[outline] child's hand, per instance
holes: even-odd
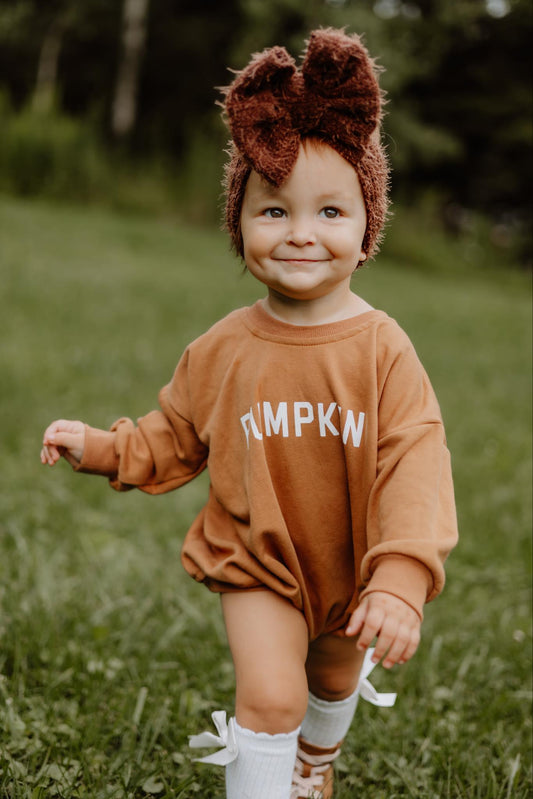
[[[45,431],[43,439],[43,447],[41,451],[41,462],[52,466],[56,464],[62,455],[72,466],[77,466],[81,461],[83,454],[85,439],[85,425],[79,421],[57,420],[52,423]]]
[[[346,629],[346,636],[360,635],[357,646],[361,650],[366,650],[376,635],[377,639],[373,659],[376,663],[386,655],[382,665],[386,668],[390,668],[396,663],[403,664],[413,656],[419,644],[421,620],[417,613],[404,601],[388,593],[376,591],[367,595],[354,612]]]

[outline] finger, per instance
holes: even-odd
[[[420,642],[420,633],[419,629],[415,629],[411,631],[410,638],[404,651],[398,660],[398,664],[403,664],[410,660],[413,656],[417,650]]]
[[[384,667],[389,668],[396,663],[403,664],[407,662],[415,653],[418,647],[420,640],[420,631],[418,627],[412,627],[407,624],[401,625],[395,640],[391,646],[383,663]]]
[[[394,617],[386,618],[380,630],[373,655],[371,660],[375,663],[379,662],[384,657],[395,640],[398,633],[399,623]]]
[[[80,433],[62,432],[57,432],[49,436],[48,441],[48,446],[52,445],[55,448],[63,447],[69,449],[78,447],[80,444]]]
[[[348,636],[353,636],[357,634],[363,626],[367,611],[367,604],[364,600],[352,614],[349,622],[344,633]]]
[[[43,444],[47,445],[57,432],[64,428],[67,423],[65,420],[56,420],[49,425],[46,429],[43,436]]]
[[[366,650],[381,629],[383,624],[385,615],[383,609],[375,607],[369,609],[359,636],[357,646],[359,650]]]
[[[390,645],[382,664],[384,668],[390,668],[397,663],[399,663],[402,659],[410,640],[410,628],[404,625],[399,625],[396,635]]]
[[[53,466],[60,458],[60,454],[56,447],[48,446],[43,446],[41,453],[41,463]]]
[[[58,419],[50,424],[45,431],[43,439],[43,443],[46,444],[50,442],[53,443],[57,434],[66,433],[74,434],[76,433],[80,433],[83,428],[83,424],[81,422],[62,419]]]

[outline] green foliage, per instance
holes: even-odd
[[[67,117],[57,112],[39,113],[28,107],[18,114],[12,113],[4,102],[0,114],[2,133],[0,140],[0,187],[19,195],[41,195],[79,200],[86,200],[105,194],[105,190],[111,176],[107,158],[93,131],[82,121]]]
[[[210,727],[212,710],[233,707],[233,674],[216,597],[184,575],[179,562],[180,541],[205,498],[206,476],[177,492],[155,498],[138,493],[116,494],[101,479],[75,475],[64,462],[50,472],[38,460],[42,430],[58,414],[106,427],[122,413],[135,417],[154,407],[158,388],[168,380],[185,345],[226,312],[261,295],[261,288],[234,262],[224,236],[206,229],[88,209],[0,198],[1,282],[0,399],[2,461],[0,503],[0,796],[6,799],[121,799],[157,796],[166,799],[223,799],[223,772],[192,763],[186,736]],[[462,539],[448,564],[448,585],[442,597],[427,607],[421,647],[412,663],[388,674],[378,669],[372,680],[379,690],[398,690],[398,705],[388,712],[361,703],[339,766],[338,798],[525,799],[531,795],[531,673],[530,538],[531,517],[530,282],[521,272],[486,268],[486,251],[473,250],[466,265],[459,247],[429,235],[428,224],[399,209],[394,224],[401,228],[376,263],[356,274],[354,290],[398,318],[413,340],[439,394],[452,453]]]
[[[415,207],[394,203],[382,248],[383,256],[406,268],[422,271],[428,274],[441,273],[445,265],[447,274],[462,278],[471,273],[490,273],[503,269],[512,269],[521,264],[521,251],[518,241],[503,234],[500,240],[498,230],[482,215],[462,211],[461,224],[450,233],[446,231],[448,226],[453,227],[454,213],[459,213],[459,209],[453,205],[443,210],[440,198],[428,193],[419,200]]]
[[[75,201],[80,204],[90,202],[125,210],[157,213],[178,213],[191,222],[217,222],[219,218],[219,196],[225,138],[220,127],[218,139],[205,133],[192,136],[185,156],[179,163],[163,156],[134,162],[118,147],[111,150],[103,144],[93,126],[81,120],[67,116],[55,110],[43,114],[29,107],[17,113],[10,108],[5,95],[0,95],[0,123],[2,130],[0,141],[0,190],[21,196],[34,196]]]
[[[208,126],[195,132],[188,138],[189,144],[179,164],[175,168],[174,195],[174,203],[182,218],[196,224],[217,223],[221,220],[222,191],[221,187],[224,163],[226,159],[227,135],[221,124],[212,123],[212,127]]]
[[[310,30],[327,24],[363,34],[370,51],[385,69],[381,80],[390,100],[384,122],[384,132],[393,168],[393,197],[416,204],[430,191],[439,195],[442,206],[457,205],[454,227],[463,234],[463,220],[480,212],[490,220],[497,237],[508,242],[523,265],[531,265],[531,170],[532,114],[530,77],[532,70],[530,43],[533,17],[529,0],[408,0],[229,0],[225,3],[161,0],[149,4],[146,45],[137,88],[138,111],[134,132],[122,145],[118,162],[110,126],[118,62],[121,58],[120,31],[123,0],[56,0],[52,4],[28,0],[0,0],[0,86],[17,112],[11,119],[0,144],[0,187],[12,191],[77,199],[97,198],[122,207],[179,208],[187,219],[208,221],[214,219],[220,158],[215,152],[222,134],[212,111],[218,94],[215,88],[230,82],[229,68],[242,68],[252,52],[279,43],[298,55]],[[27,110],[35,98],[38,68],[55,28],[56,70],[43,90],[57,97],[57,112],[44,123]]]
[[[401,161],[392,160],[399,169],[398,182],[408,186],[412,184],[440,186],[441,194],[466,208],[474,209],[522,229],[524,257],[531,259],[531,245],[529,240],[531,167],[532,117],[532,99],[529,79],[523,80],[533,69],[529,44],[533,17],[530,4],[522,0],[516,0],[508,6],[509,12],[498,18],[486,13],[486,3],[474,2],[461,4],[433,3],[411,28],[408,50],[418,61],[418,69],[413,69],[404,84],[398,103],[403,115],[408,114],[422,130],[427,126],[429,138],[426,147],[419,147],[419,136],[412,143],[395,124],[395,108],[391,109],[392,134],[397,133],[403,155]],[[433,158],[428,161],[427,150],[433,150]],[[441,141],[435,139],[434,132],[440,133]]]

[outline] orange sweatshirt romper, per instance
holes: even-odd
[[[421,615],[423,606],[443,589],[445,558],[458,539],[450,462],[439,406],[427,376],[406,334],[382,311],[370,311],[347,320],[319,326],[293,326],[274,319],[258,304],[233,312],[188,346],[170,383],[159,392],[160,409],[138,420],[119,419],[107,433],[87,426],[84,456],[78,470],[107,476],[118,491],[135,487],[152,494],[167,492],[191,480],[207,466],[210,478],[209,498],[185,537],[181,558],[187,573],[216,592],[269,588],[291,601],[305,616],[311,640],[325,633],[341,632],[363,594],[379,590],[401,597]]]

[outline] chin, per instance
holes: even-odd
[[[286,299],[293,301],[307,302],[312,301],[317,299],[322,295],[316,295],[310,292],[292,291],[286,290],[275,292],[280,296]]]
[[[275,288],[277,292],[293,299],[308,300],[316,299],[328,292],[321,292],[319,288],[306,286],[285,285]]]

